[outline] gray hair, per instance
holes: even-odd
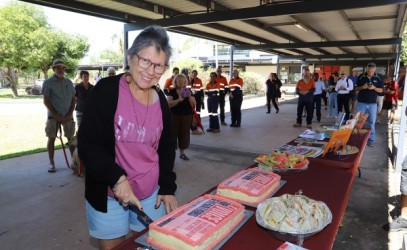
[[[169,38],[165,29],[159,26],[150,26],[146,28],[137,36],[132,45],[127,51],[126,53],[130,60],[133,60],[133,57],[146,47],[154,46],[157,52],[163,51],[166,56],[166,63],[167,65],[172,54],[172,49],[169,43]]]

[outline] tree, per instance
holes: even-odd
[[[37,70],[41,69],[44,73],[45,78],[54,58],[62,57],[70,67],[71,71],[75,69],[78,62],[85,54],[89,48],[86,40],[82,37],[69,35],[62,32],[53,30],[48,23],[45,15],[42,9],[33,5],[22,3],[11,3],[0,8],[0,66],[5,68],[0,68],[0,73],[10,84],[14,98],[18,96],[17,89],[19,73],[23,70]]]
[[[123,51],[124,46],[122,38],[123,36],[123,30],[120,35],[116,33],[112,36],[111,41],[112,39],[112,44],[111,48],[107,49],[104,50],[99,53],[99,55],[93,55],[90,59],[90,63],[93,64],[98,64],[102,61],[106,61],[108,59],[109,63],[118,64],[123,64],[124,60],[124,49]]]
[[[407,61],[407,33],[406,35],[407,30],[407,29],[406,29],[402,36],[402,43],[401,47],[402,46],[400,58],[401,61],[405,63],[403,64],[406,65]]]

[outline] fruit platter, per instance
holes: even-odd
[[[304,155],[294,154],[287,152],[282,152],[276,151],[268,155],[259,155],[255,160],[258,164],[258,168],[275,172],[280,172],[299,171],[306,170],[308,167],[309,161]]]
[[[272,197],[259,204],[256,211],[256,220],[259,225],[271,231],[273,235],[280,240],[293,242],[306,239],[323,230],[332,220],[332,214],[327,205],[323,202],[314,200],[301,194],[292,195],[290,194],[285,194],[279,197]]]

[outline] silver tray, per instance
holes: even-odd
[[[258,162],[258,166],[257,168],[262,170],[271,171],[275,173],[281,174],[282,173],[295,173],[303,171],[307,169],[308,169],[309,164],[309,160],[307,159],[306,158],[307,164],[303,166],[305,167],[299,168],[276,168],[272,166],[267,166],[256,160],[254,160],[257,164]]]
[[[219,250],[235,233],[252,217],[254,213],[254,211],[248,210],[244,210],[245,217],[243,219],[228,235],[213,248],[211,249],[214,250]],[[147,242],[148,232],[147,230],[147,232],[135,239],[134,242],[135,242],[144,246],[148,247],[149,249],[160,250],[160,249],[156,247],[152,248],[150,243]]]

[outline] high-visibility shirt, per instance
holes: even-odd
[[[308,83],[304,83],[306,82],[302,79],[297,82],[296,90],[297,89],[299,91],[309,91],[313,92],[315,89],[315,83],[313,79],[310,79]]]
[[[214,83],[211,82],[207,83],[207,84],[205,88],[205,94],[209,97],[213,96],[217,96],[219,95],[220,87],[220,83],[216,82]]]
[[[174,78],[172,75],[171,77],[167,79],[164,85],[164,89],[168,89],[169,90],[173,88],[173,87],[172,83]]]
[[[196,77],[196,78],[191,79],[191,89],[193,93],[200,92],[198,91],[203,91],[204,88],[203,87],[202,80],[200,78]]]
[[[229,90],[229,85],[228,85],[226,77],[225,77],[221,75],[219,75],[216,79],[216,80],[220,85],[220,92],[223,93],[227,93]]]
[[[242,90],[243,84],[243,79],[239,77],[235,79],[233,78],[229,81],[229,85],[230,91],[232,94],[238,92],[240,92]]]

